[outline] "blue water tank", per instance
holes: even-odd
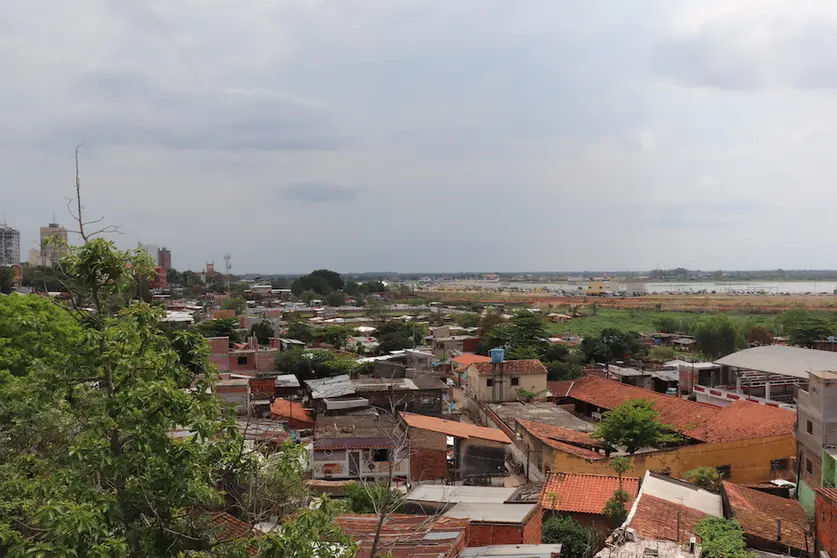
[[[497,347],[499,348],[494,348],[489,350],[491,362],[493,364],[499,364],[504,362],[505,349]]]

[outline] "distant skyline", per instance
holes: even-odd
[[[497,0],[283,0],[252,2],[179,0],[77,1],[10,2],[0,23],[0,120],[0,157],[5,183],[2,213],[7,224],[21,231],[21,254],[37,245],[39,228],[53,220],[73,230],[65,203],[73,192],[73,149],[80,143],[81,178],[87,214],[121,226],[124,235],[111,237],[124,249],[141,242],[170,248],[174,268],[197,270],[230,251],[234,273],[304,273],[320,267],[342,271],[371,269],[504,272],[529,269],[837,269],[837,252],[829,249],[837,190],[831,186],[837,135],[837,3],[820,0],[646,0],[641,2],[537,0],[516,4]]]

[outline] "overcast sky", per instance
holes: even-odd
[[[53,213],[67,225],[66,198],[72,195],[74,146],[81,142],[81,175],[87,214],[121,226],[120,246],[131,247],[139,240],[171,248],[174,267],[196,269],[230,251],[234,272],[306,272],[322,266],[340,271],[402,271],[636,269],[679,266],[704,269],[837,268],[837,250],[831,249],[837,201],[837,4],[831,0],[678,1],[336,0],[40,0],[8,2],[0,16],[0,158],[4,184],[0,217],[21,231],[23,258]]]

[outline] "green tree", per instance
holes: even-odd
[[[293,350],[280,352],[275,359],[276,369],[282,372],[296,375],[300,381],[316,378],[321,378],[344,374],[352,375],[360,366],[355,359],[350,357],[338,356],[328,351],[316,349],[318,350]]]
[[[562,544],[561,555],[564,558],[589,558],[593,553],[593,535],[591,531],[580,524],[569,516],[557,516],[544,520],[542,528],[542,541],[547,544]]]
[[[684,475],[686,481],[699,487],[716,493],[720,491],[722,480],[721,474],[713,467],[697,467],[686,472]]]
[[[241,342],[241,336],[239,333],[239,322],[234,318],[218,318],[220,319],[207,320],[200,322],[196,327],[197,331],[205,337],[228,337],[231,343],[237,342]]]
[[[286,332],[286,336],[291,339],[302,341],[306,343],[312,342],[315,338],[315,336],[313,328],[304,322],[295,322],[290,324]]]
[[[670,443],[675,443],[681,440],[679,436],[673,433],[673,427],[660,423],[652,402],[642,399],[628,401],[605,413],[595,432],[591,436],[602,440],[610,449],[624,447],[629,454],[634,454],[637,450],[647,447],[658,447]]]
[[[325,279],[330,289],[335,291],[343,289],[344,285],[344,281],[340,275],[333,271],[325,269],[319,269],[308,274],[313,277],[321,277]]]
[[[510,359],[539,358],[549,347],[548,336],[542,316],[526,311],[520,311],[507,322],[499,323],[483,332],[480,343],[480,352],[486,354],[491,348],[498,347],[505,348]]]
[[[245,312],[247,307],[246,301],[242,298],[236,297],[231,297],[224,300],[221,304],[221,308],[228,310],[234,310],[237,315]]]
[[[701,556],[708,558],[748,558],[753,555],[746,548],[746,542],[743,530],[737,520],[718,517],[706,517],[695,525],[695,532],[702,540],[701,545],[702,549]]]
[[[331,306],[339,307],[345,305],[345,294],[341,291],[335,291],[328,294],[325,299],[326,305]]]
[[[404,322],[399,320],[391,320],[381,325],[377,328],[377,336],[379,344],[379,352],[383,355],[392,351],[415,347],[423,342],[426,331],[423,326]]]
[[[709,358],[716,359],[736,351],[746,346],[746,341],[740,329],[735,326],[725,315],[715,317],[699,326],[694,336],[696,349]]]
[[[334,326],[328,326],[321,331],[321,339],[325,342],[337,348],[342,348],[352,333],[353,329],[351,326],[344,326],[336,325]]]
[[[789,342],[793,345],[812,348],[814,341],[824,339],[835,334],[835,329],[833,324],[822,316],[801,308],[786,311],[779,315],[775,321],[780,333],[788,337]]]
[[[612,496],[606,503],[603,509],[602,514],[610,521],[611,525],[615,527],[622,524],[627,516],[627,504],[630,499],[630,495],[623,489],[623,474],[631,468],[631,459],[622,456],[611,459],[610,466],[618,476],[618,487]]]
[[[358,483],[353,483],[347,486],[344,492],[351,513],[366,514],[376,513],[376,504],[388,498],[391,503],[389,507],[391,513],[398,513],[405,498],[405,493],[396,489],[391,488],[384,482],[372,482],[364,484]]]
[[[257,339],[260,345],[270,345],[270,340],[275,334],[273,327],[269,321],[261,321],[253,324],[250,330],[250,334],[256,336]]]
[[[0,266],[0,294],[7,294],[11,293],[14,285],[14,274],[12,268],[9,266]]]
[[[623,331],[607,327],[596,336],[585,337],[579,347],[586,363],[591,361],[608,363],[617,360],[642,358],[648,349],[640,343],[638,333],[631,331]]]
[[[676,359],[678,355],[676,350],[672,347],[662,346],[654,346],[649,351],[649,356],[657,361],[663,362],[671,360]]]
[[[456,315],[455,318],[456,322],[459,326],[469,328],[478,326],[480,321],[480,315],[474,312],[464,312]]]

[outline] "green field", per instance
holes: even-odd
[[[653,332],[657,329],[655,325],[656,320],[661,317],[699,321],[709,319],[712,314],[701,314],[685,312],[662,311],[626,310],[600,307],[596,315],[586,315],[577,317],[565,323],[549,323],[547,327],[548,333],[574,333],[584,337],[598,334],[602,330],[606,328],[613,328],[626,331],[631,330],[640,333]],[[732,323],[740,326],[761,325],[769,327],[773,325],[775,316],[760,314],[749,314],[725,313]],[[553,310],[559,313],[563,310]]]

